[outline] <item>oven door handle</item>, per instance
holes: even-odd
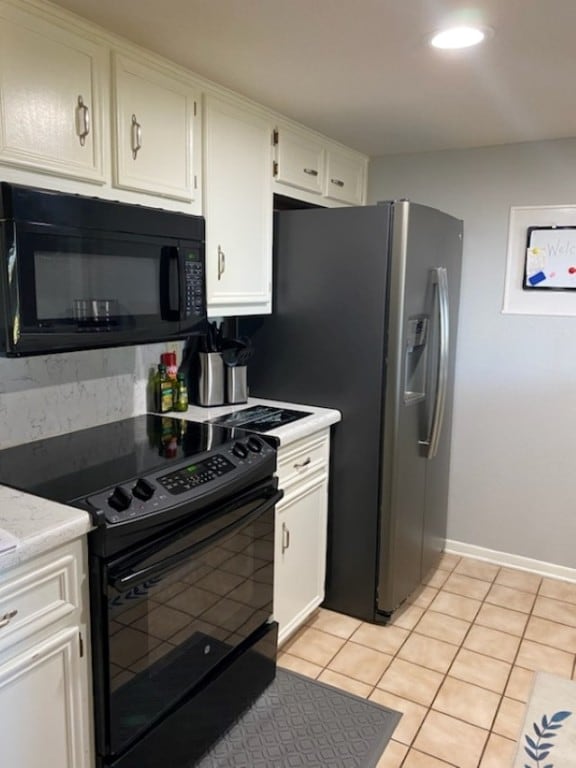
[[[252,522],[277,504],[282,498],[284,494],[283,490],[278,490],[268,499],[245,516],[189,547],[159,562],[136,571],[129,571],[110,577],[109,582],[112,587],[124,589],[134,582],[138,582],[169,570],[180,563],[188,559],[199,551]]]

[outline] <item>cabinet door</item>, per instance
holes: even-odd
[[[49,640],[34,646],[0,665],[0,720],[2,724],[1,752],[3,765],[24,768],[87,768],[86,730],[81,708],[79,630],[75,627],[63,631]]]
[[[64,176],[99,182],[104,182],[102,151],[101,79],[106,72],[106,50],[85,38],[0,3],[0,162]]]
[[[197,108],[196,94],[188,84],[153,67],[122,55],[116,55],[114,60],[116,125],[114,183],[118,187],[191,202],[195,197],[196,175],[193,166],[194,125]]]
[[[334,149],[330,149],[327,153],[326,175],[324,192],[325,196],[336,201],[358,205],[362,205],[364,201],[365,177],[365,163],[362,159],[356,158]]]
[[[286,128],[280,128],[275,132],[276,156],[274,171],[276,181],[294,187],[316,193],[321,194],[323,190],[324,180],[324,150],[322,144],[311,137]]]
[[[326,548],[327,478],[324,473],[291,487],[277,508],[275,543],[274,604],[274,617],[279,623],[279,640],[284,641],[324,599]]]
[[[271,311],[272,224],[272,181],[270,172],[272,160],[271,125],[259,115],[209,95],[204,104],[204,147],[207,289],[209,314],[216,316],[267,314]]]

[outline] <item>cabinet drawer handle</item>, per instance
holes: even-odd
[[[226,259],[225,254],[222,249],[220,245],[218,245],[218,252],[217,250],[218,258],[218,280],[220,280],[223,273],[224,273],[226,265]]]
[[[84,147],[86,138],[90,132],[90,114],[88,106],[83,101],[82,95],[79,95],[77,100],[76,115],[76,132],[79,138],[80,145]]]
[[[1,629],[8,625],[14,617],[18,614],[18,610],[16,609],[6,613],[0,617],[0,629]]]
[[[344,181],[343,181],[339,179],[332,178],[330,181],[331,181],[331,183],[341,188],[344,187]]]
[[[138,151],[142,148],[142,131],[141,124],[137,120],[135,114],[133,114],[131,124],[131,147],[132,151],[133,159],[136,159]]]
[[[318,172],[316,169],[304,167],[303,170],[305,174],[316,177],[318,176]]]
[[[306,460],[300,463],[296,463],[293,465],[295,470],[300,470],[306,468],[311,463],[311,459],[309,456]]]
[[[289,548],[290,544],[290,532],[285,523],[283,521],[282,526],[282,548],[281,550],[282,554]]]

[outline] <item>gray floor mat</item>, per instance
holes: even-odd
[[[199,768],[374,768],[380,757],[402,714],[351,694],[283,669],[278,669],[275,680],[243,716],[200,761]]]

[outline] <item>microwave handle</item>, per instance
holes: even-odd
[[[159,282],[160,298],[160,309],[162,321],[177,322],[180,318],[180,263],[179,249],[174,246],[165,246],[161,248],[160,263],[160,278]],[[171,276],[178,273],[178,286],[174,286]],[[178,293],[177,297],[173,296],[176,289]]]

